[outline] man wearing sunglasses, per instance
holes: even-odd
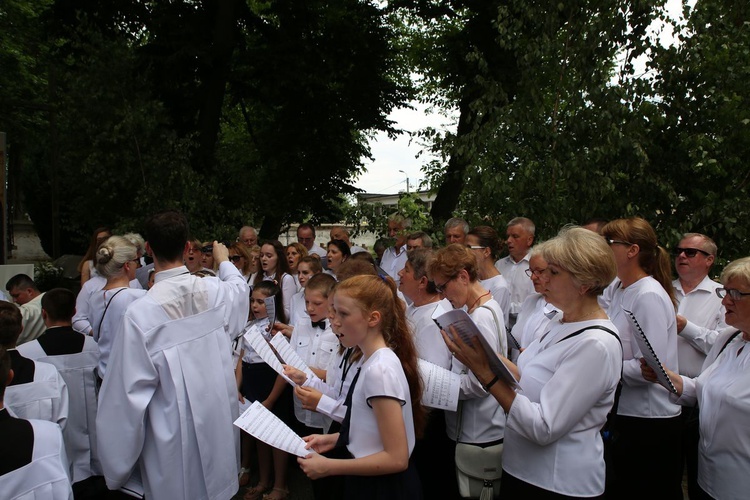
[[[679,304],[677,314],[679,373],[686,376],[697,377],[701,372],[703,363],[717,336],[717,331],[726,327],[724,320],[725,310],[714,290],[722,286],[708,277],[708,273],[716,258],[717,246],[709,236],[698,233],[685,233],[673,252],[678,279],[674,280],[675,296]],[[698,407],[682,407],[683,435],[683,454],[687,463],[688,489],[690,498],[697,498],[698,414]]]

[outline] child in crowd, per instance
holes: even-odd
[[[255,285],[263,280],[276,281],[281,288],[280,298],[283,303],[285,317],[290,317],[290,307],[292,296],[297,292],[297,286],[295,281],[289,272],[289,266],[283,245],[277,240],[265,241],[261,246],[260,257],[260,261],[262,272],[260,270],[254,279],[253,284]]]
[[[265,303],[266,298],[275,297],[276,315],[281,321],[285,321],[279,286],[272,281],[261,281],[254,286],[251,297],[250,307],[253,318],[246,327],[243,339],[243,347],[240,353],[241,362],[237,364],[236,371],[237,382],[240,393],[238,397],[241,403],[261,401],[263,405],[284,421],[288,421],[290,413],[291,388],[252,348],[248,340],[249,336],[259,333],[269,339],[269,323]],[[262,498],[269,500],[279,500],[288,497],[286,478],[288,457],[287,453],[255,440],[258,458],[259,483],[247,490],[244,500],[258,500]],[[249,482],[251,437],[244,434],[241,477],[240,482]],[[273,486],[271,493],[265,493]]]
[[[345,475],[344,498],[418,498],[422,495],[419,480],[410,459],[416,437],[424,425],[424,410],[421,404],[421,381],[418,374],[416,350],[406,322],[404,304],[397,296],[395,283],[391,279],[374,276],[355,276],[337,285],[334,301],[335,317],[333,325],[342,344],[346,347],[358,346],[363,352],[363,362],[354,377],[346,399],[347,411],[339,433],[305,436],[308,448],[319,453],[326,453],[338,446],[346,446],[352,459],[334,459],[313,453],[298,460],[304,472],[312,479],[334,475]],[[374,470],[380,474],[372,476]]]
[[[289,324],[296,324],[303,319],[310,319],[306,311],[304,291],[306,285],[309,279],[313,276],[323,272],[321,261],[317,256],[308,255],[300,259],[297,266],[297,278],[301,286],[301,290],[292,296],[290,305]]]

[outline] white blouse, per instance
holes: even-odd
[[[675,372],[679,372],[678,365],[676,321],[675,309],[669,297],[660,284],[652,276],[647,276],[623,289],[620,284],[614,291],[608,311],[608,315],[620,333],[623,346],[623,386],[618,406],[618,415],[646,418],[662,418],[680,415],[680,406],[671,402],[668,390],[658,384],[648,382],[642,377],[639,359],[643,357],[634,337],[637,333],[625,309],[632,312],[646,335],[657,356],[665,367]]]
[[[683,395],[675,401],[685,405],[694,405],[697,400],[700,410],[700,430],[698,476],[698,483],[713,499],[746,498],[750,489],[750,476],[747,471],[750,460],[750,348],[740,335],[732,341],[711,365],[704,367],[704,371],[696,378],[683,377]],[[716,350],[721,349],[725,340],[714,345]]]
[[[601,325],[617,333],[616,327],[609,320],[594,320],[572,323],[563,323],[557,319],[550,323],[549,332],[535,341],[519,356],[520,388],[507,416],[503,458],[503,469],[523,481],[562,495],[588,497],[603,494],[605,482],[605,465],[600,431],[613,404],[622,364],[621,344],[614,335],[599,329],[591,329],[570,338],[566,336],[584,328]]]
[[[402,414],[407,436],[409,455],[413,452],[415,441],[415,435],[410,392],[407,380],[399,358],[390,348],[381,348],[373,353],[368,359],[364,361],[353,393],[348,450],[356,458],[368,456],[384,450],[376,418],[370,402],[371,398],[386,397],[396,399],[401,404]]]

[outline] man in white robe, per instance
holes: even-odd
[[[27,420],[18,418],[4,406],[4,394],[6,387],[13,379],[10,359],[4,347],[0,347],[0,497],[5,498],[40,498],[52,500],[69,500],[74,498],[68,473],[69,469],[61,432],[57,424],[39,420]]]
[[[165,211],[150,217],[146,223],[147,246],[155,259],[155,283],[145,296],[133,302],[126,311],[111,354],[107,372],[100,393],[97,420],[97,436],[101,464],[108,487],[144,492],[147,498],[229,499],[238,491],[237,441],[232,423],[238,415],[237,387],[231,365],[230,336],[235,337],[246,324],[249,308],[249,292],[245,280],[229,259],[225,245],[214,242],[214,257],[219,266],[218,277],[200,278],[189,274],[181,259],[188,240],[188,222],[180,212]]]
[[[101,474],[96,448],[95,424],[97,405],[97,382],[95,372],[99,358],[98,346],[94,339],[74,330],[71,325],[75,309],[76,295],[68,289],[56,288],[45,293],[42,302],[42,313],[47,329],[43,335],[18,347],[18,352],[26,358],[54,365],[67,385],[69,398],[69,414],[64,433],[67,455],[71,463],[72,481],[76,483]]]
[[[22,332],[22,314],[18,306],[12,303],[1,301],[0,306],[0,345],[8,351],[14,376],[5,391],[5,404],[18,418],[46,420],[57,424],[64,430],[68,419],[68,392],[67,385],[55,366],[47,363],[33,361],[21,355],[16,348],[16,343]]]

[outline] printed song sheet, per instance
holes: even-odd
[[[437,307],[432,316],[433,320],[441,330],[445,331],[448,336],[452,337],[453,334],[450,327],[452,327],[465,344],[472,345],[472,338],[477,338],[486,354],[491,368],[494,374],[504,381],[512,388],[518,387],[518,382],[500,358],[493,347],[491,347],[469,315],[463,309],[453,309],[442,314],[440,312],[442,307]]]
[[[283,374],[283,368],[282,363],[283,361],[266,340],[257,328],[253,328],[244,334],[248,342],[258,355],[272,368],[293,386],[296,385],[290,378]]]
[[[234,423],[234,425],[244,430],[254,437],[273,447],[297,456],[304,457],[312,452],[305,449],[305,441],[295,433],[282,421],[262,405],[259,401],[255,401]]]
[[[284,360],[284,364],[292,366],[305,373],[309,377],[314,377],[315,375],[309,367],[296,352],[284,335],[280,334],[276,334],[271,340],[270,344],[275,348],[280,357]]]
[[[460,382],[460,374],[454,373],[439,366],[422,359],[418,359],[418,366],[423,383],[422,405],[438,409],[442,409],[456,412],[459,398]]]

